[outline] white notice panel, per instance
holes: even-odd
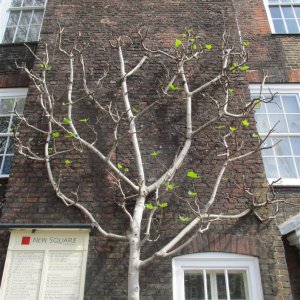
[[[0,300],[79,300],[83,299],[85,273],[88,245],[89,231],[80,229],[76,230],[63,230],[44,229],[40,230],[16,230],[12,231],[6,259],[4,271],[1,284],[0,295]]]

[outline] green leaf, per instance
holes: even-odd
[[[55,151],[54,150],[53,147],[48,147],[48,151],[51,152]]]
[[[39,66],[39,68],[44,71],[50,71],[52,68],[53,67],[49,64],[45,64],[41,63],[37,65]]]
[[[195,172],[195,171],[191,170],[187,172],[186,175],[188,178],[193,179],[197,179],[201,177]]]
[[[217,129],[221,129],[225,128],[225,125],[218,125],[214,127]]]
[[[249,121],[247,119],[243,119],[242,121],[242,125],[246,127],[249,127],[250,125]]]
[[[158,152],[156,151],[154,151],[149,154],[153,157],[156,157],[158,154]]]
[[[189,38],[190,43],[191,42],[195,42],[197,40],[194,38]]]
[[[184,32],[182,35],[183,38],[186,38],[187,36],[186,32],[185,34]]]
[[[211,45],[213,44],[206,44],[205,47],[206,50],[211,50],[213,46]]]
[[[169,89],[173,91],[177,91],[181,89],[180,88],[172,84],[169,84]]]
[[[64,161],[67,166],[71,164],[72,162],[73,161],[67,159]]]
[[[193,197],[197,196],[197,192],[189,190],[188,193],[189,196]]]
[[[175,185],[170,183],[164,183],[164,185],[165,185],[167,190],[174,190],[175,189]]]
[[[160,202],[159,207],[164,208],[168,206],[168,203],[164,202],[162,203],[161,204]]]
[[[238,129],[235,127],[229,127],[229,130],[232,132],[234,132]]]
[[[175,42],[175,47],[177,47],[177,48],[181,46],[182,45],[182,41],[180,39],[176,39]]]
[[[193,44],[192,48],[193,50],[197,50],[197,45],[195,44]]]
[[[139,111],[139,110],[133,107],[132,108],[132,112],[134,113],[138,113]]]
[[[254,138],[260,138],[260,135],[257,133],[253,133],[252,136]]]
[[[231,67],[230,66],[230,71],[235,72],[238,66],[238,64],[237,63],[233,63]]]
[[[188,222],[192,219],[190,217],[184,216],[179,216],[179,220],[182,222]]]
[[[145,205],[145,209],[146,208],[150,210],[154,208],[153,204],[151,203],[146,203]]]
[[[64,138],[75,138],[76,136],[76,134],[74,133],[69,133],[65,135]]]
[[[262,100],[259,98],[254,100],[255,105],[254,108],[256,109],[260,109],[262,105],[261,104]]]
[[[228,90],[230,95],[233,95],[235,90],[233,89],[235,88],[229,88]]]
[[[251,68],[247,65],[244,65],[240,67],[240,68],[241,71],[245,71]]]
[[[243,41],[243,46],[247,46],[246,47],[250,45],[250,42],[248,41]]]
[[[56,131],[52,132],[52,137],[54,138],[58,138],[60,135],[60,133]]]
[[[81,118],[79,121],[79,122],[86,123],[89,121],[89,118]]]
[[[71,122],[72,121],[68,118],[64,118],[63,121],[64,124],[70,124]]]
[[[118,163],[117,166],[118,169],[122,169],[123,167],[124,166],[120,163]]]
[[[125,173],[129,172],[129,168],[126,167],[124,170],[124,172],[127,172]]]

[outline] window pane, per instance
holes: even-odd
[[[292,115],[287,115],[287,121],[290,133],[300,133],[300,115],[298,114],[294,114]]]
[[[0,114],[11,114],[13,111],[15,99],[13,98],[9,99],[1,99],[0,104]]]
[[[278,6],[272,6],[271,8],[270,6],[270,11],[272,18],[282,18],[282,13],[281,15],[280,7]]]
[[[32,11],[23,11],[21,15],[21,16],[20,20],[19,25],[28,25],[30,22],[31,17],[32,13]]]
[[[230,294],[230,299],[233,300],[246,300],[245,284],[244,279],[246,276],[245,272],[237,273],[230,273],[232,272],[228,273],[229,286]]]
[[[16,110],[19,114],[23,114],[25,103],[26,98],[19,98],[16,103]]]
[[[8,142],[6,153],[9,154],[13,154],[14,146],[13,139],[12,137],[8,137],[7,140],[7,144]]]
[[[286,138],[279,138],[277,139],[273,139],[274,143],[278,142],[278,143],[274,148],[274,149],[276,156],[288,156],[292,154],[289,142],[290,141]]]
[[[218,299],[227,299],[226,288],[226,284],[225,277],[224,273],[217,273],[216,275],[217,281],[217,285]]]
[[[284,18],[295,18],[292,7],[290,6],[283,6],[281,7],[282,11],[282,12],[284,16]]]
[[[8,21],[7,26],[16,26],[18,23],[19,18],[20,14],[20,12],[11,12],[9,16],[9,17]]]
[[[279,19],[275,19],[273,20],[274,28],[276,33],[286,33],[286,30],[284,25],[283,20]]]
[[[28,28],[28,26],[19,26],[17,30],[15,41],[16,42],[22,42],[26,41],[26,37]]]
[[[6,133],[8,132],[8,128],[10,120],[10,117],[1,117],[0,120],[0,132],[2,133]]]
[[[22,7],[23,5],[23,7],[28,6],[33,6],[33,1],[35,0],[24,0],[23,3]]]
[[[255,117],[257,125],[257,129],[259,133],[267,133],[269,130],[269,125],[268,121],[267,116],[266,114],[258,114],[260,115],[255,115]]]
[[[282,104],[280,97],[276,96],[271,100],[273,101],[269,102],[266,104],[267,106],[268,113],[283,113]]]
[[[296,96],[284,96],[282,97],[284,108],[286,113],[295,113],[300,112],[298,103],[297,98]]]
[[[294,10],[297,17],[298,18],[300,18],[300,6],[294,6]]]
[[[43,11],[34,11],[33,17],[32,19],[32,23],[30,24],[35,24],[40,25],[42,23],[43,15]]]
[[[279,175],[277,170],[275,158],[265,157],[263,157],[263,161],[266,173],[267,178],[275,178],[275,179],[279,178]]]
[[[185,300],[204,300],[205,298],[204,284],[203,275],[201,271],[197,272],[185,272],[184,275],[185,296]]]
[[[34,2],[34,6],[36,6],[43,7],[45,3],[45,0],[35,0]]]
[[[40,27],[40,25],[32,25],[30,28],[27,39],[28,42],[33,41],[37,41],[39,37]]]
[[[298,172],[299,175],[300,173],[300,158],[296,157],[298,158],[295,158],[297,168]]]
[[[11,6],[12,7],[20,7],[21,6],[22,0],[13,0]]]
[[[5,152],[7,141],[8,141],[8,137],[3,137],[5,138],[0,138],[0,154],[5,154],[6,150]]]
[[[282,158],[277,158],[278,166],[281,179],[282,178],[295,178],[297,177],[296,174],[295,166],[293,160],[293,158],[288,158],[280,157]]]
[[[13,41],[14,36],[16,28],[17,27],[7,27],[4,35],[3,42],[4,43],[12,43]]]
[[[262,150],[262,156],[274,156],[274,146],[273,148],[265,149]],[[263,147],[269,147],[273,145],[274,143],[274,141],[270,138],[269,138],[264,142]]]
[[[9,175],[11,167],[12,160],[12,156],[5,156],[4,159],[4,163],[2,171],[2,175]]]
[[[294,155],[299,155],[300,157],[300,138],[290,138],[290,143],[291,141],[292,148]]]
[[[274,115],[269,115],[270,125],[270,129],[274,127],[274,131],[278,133],[284,133],[288,132],[286,122],[284,116],[279,114],[272,114]]]
[[[299,29],[296,21],[294,18],[293,20],[289,19],[290,20],[286,20],[286,22],[288,33],[298,33],[299,31]]]

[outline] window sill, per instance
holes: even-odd
[[[300,179],[280,179],[281,180],[277,181],[279,179],[276,179],[270,178],[272,179],[268,179],[269,184],[273,184],[274,187],[279,188],[292,187],[290,188],[296,187],[300,187]]]

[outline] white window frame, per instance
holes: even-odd
[[[261,93],[262,95],[267,94],[269,95],[270,93],[275,94],[277,93],[287,95],[289,94],[298,96],[298,100],[300,101],[300,84],[267,84],[262,86],[259,84],[251,84],[249,87],[251,95],[258,95]],[[282,178],[277,182],[278,178],[268,178],[269,183],[274,183],[275,186],[300,186],[300,178]],[[270,134],[270,137],[300,137],[300,133],[282,133],[284,134],[274,132]],[[260,134],[262,139],[266,134]]]
[[[185,255],[173,258],[172,262],[173,278],[173,300],[185,300],[184,281],[184,271],[205,270],[218,270],[222,269],[233,270],[241,270],[245,272],[247,277],[248,290],[249,294],[249,300],[264,300],[263,295],[258,258],[250,256],[229,253],[210,252],[206,253],[198,253]]]
[[[3,40],[9,17],[11,11],[20,11],[37,9],[37,7],[27,7],[22,9],[22,7],[18,8],[12,8],[10,7],[12,0],[2,0],[4,1],[0,2],[0,44],[3,44]],[[47,4],[47,0],[45,0],[44,10],[43,19],[44,19],[45,12]],[[39,40],[43,22],[42,22],[39,34],[37,41]],[[27,42],[25,41],[24,41],[20,43]],[[28,31],[27,34],[28,36]],[[16,42],[11,42],[14,43]]]
[[[17,98],[19,97],[26,98],[28,90],[27,88],[3,88],[5,89],[0,89],[0,98]],[[0,178],[8,178],[9,176],[9,174],[2,174],[2,172],[4,164],[4,160],[3,159],[1,164],[0,162]],[[7,132],[5,133],[0,133],[0,138],[14,137],[12,132]],[[6,144],[5,149],[5,153],[8,146],[8,144]],[[9,155],[6,156],[13,156],[13,154]],[[12,112],[11,112],[10,116],[14,113]],[[12,118],[10,118],[10,123],[12,120]],[[0,113],[0,119],[1,117],[1,111]]]
[[[265,9],[267,14],[268,19],[272,34],[281,34],[285,35],[296,34],[300,34],[300,22],[298,22],[299,32],[297,33],[287,33],[289,32],[283,33],[277,33],[275,30],[274,26],[273,21],[269,7],[272,6],[291,6],[293,5],[300,6],[300,0],[292,0],[292,3],[283,3],[282,1],[278,0],[278,3],[269,3],[269,0],[264,0]],[[285,19],[283,19],[286,30],[287,32],[286,22],[285,24]]]

